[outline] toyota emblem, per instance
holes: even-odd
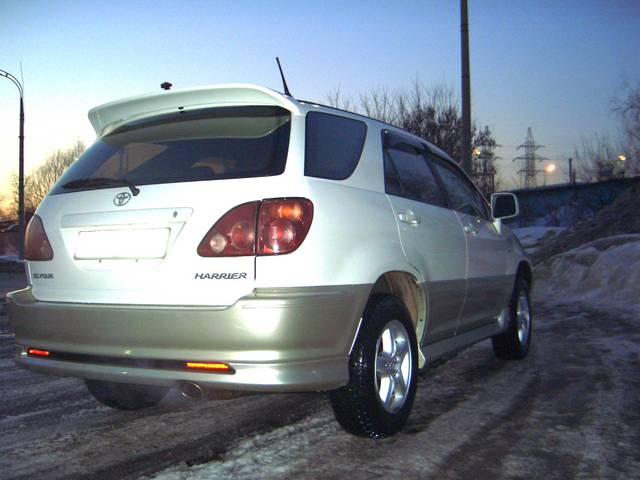
[[[119,193],[115,196],[113,201],[114,205],[119,207],[124,205],[128,203],[129,202],[131,198],[131,194],[127,192],[123,192]]]

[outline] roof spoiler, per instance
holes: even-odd
[[[90,110],[88,114],[89,119],[97,135],[101,136],[117,127],[134,120],[180,110],[186,110],[227,105],[276,105],[295,112],[299,111],[297,102],[293,99],[273,90],[261,86],[250,84],[223,84],[185,89],[171,90],[158,93],[137,96],[111,102],[98,106]]]

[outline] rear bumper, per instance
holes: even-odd
[[[62,375],[121,382],[172,386],[185,381],[196,382],[205,387],[257,391],[300,391],[327,390],[340,387],[348,381],[347,359],[370,289],[369,285],[354,286],[260,289],[229,307],[213,307],[110,305],[46,302],[38,301],[29,288],[9,294],[9,317],[16,334],[16,360],[19,365],[38,371]],[[154,360],[226,362],[236,371],[232,374],[225,374],[144,366],[144,360]],[[25,350],[31,347],[57,352],[130,361],[127,366],[121,362],[63,361],[29,356]]]

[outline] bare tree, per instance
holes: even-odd
[[[428,89],[424,88],[419,82],[415,82],[409,93],[403,92],[398,95],[398,125],[405,130],[427,139],[450,154],[454,159],[459,159],[461,151],[462,120],[459,107],[459,101],[451,88],[441,84]]]
[[[350,100],[344,96],[342,94],[340,87],[338,87],[333,90],[329,91],[326,96],[328,104],[333,107],[348,111],[356,112],[357,110]]]
[[[479,130],[473,138],[472,159],[472,177],[479,188],[486,198],[490,197],[492,193],[501,190],[501,182],[497,176],[497,171],[495,163],[498,158],[495,154],[495,149],[498,145],[493,137],[489,127],[487,126]]]
[[[400,99],[398,96],[394,96],[386,87],[380,87],[372,90],[369,94],[360,94],[360,106],[365,115],[390,124],[397,124],[399,120],[400,109],[398,104]]]
[[[11,215],[11,213],[8,207],[5,203],[6,196],[4,194],[0,194],[0,220],[4,220],[8,219]]]
[[[584,182],[590,182],[601,181],[617,177],[623,176],[624,172],[622,169],[624,165],[618,158],[621,147],[614,145],[609,136],[610,135],[604,134],[594,134],[590,137],[582,137],[580,146],[576,147],[574,153],[576,164],[577,177]]]
[[[18,207],[18,188],[19,180],[17,172],[11,172],[9,179],[12,194],[11,207],[12,216],[17,217]],[[24,179],[25,203],[24,207],[26,212],[34,212],[37,206],[32,203],[32,198],[29,194],[31,181],[31,175],[26,175]]]
[[[368,116],[399,127],[428,140],[444,150],[455,159],[459,159],[461,155],[462,121],[460,110],[460,103],[452,88],[444,84],[438,84],[428,89],[418,81],[414,81],[411,89],[392,92],[383,87],[374,89],[368,93],[360,95],[358,107],[343,98],[339,89],[334,90],[327,95],[331,106],[364,114]],[[497,144],[488,126],[478,130],[475,123],[472,127],[472,150],[479,152],[474,157],[473,178],[486,196],[495,191],[497,170],[494,163]]]
[[[57,180],[64,172],[73,161],[75,161],[86,148],[83,142],[79,140],[72,145],[65,149],[58,150],[47,157],[44,162],[25,177],[25,210],[33,212],[44,198]],[[10,179],[13,195],[13,207],[17,209],[18,199],[18,180],[17,175],[13,173]]]
[[[630,176],[636,175],[640,175],[640,81],[634,85],[627,82],[623,87],[621,95],[614,99],[613,105],[613,109],[620,117],[623,128],[623,143],[619,155],[624,155],[624,166],[625,173]]]

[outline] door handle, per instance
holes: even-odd
[[[464,225],[463,229],[465,233],[469,234],[474,235],[474,236],[478,234],[478,230],[476,229],[474,225],[470,224],[466,224],[468,225]]]
[[[399,220],[410,225],[416,225],[420,223],[421,221],[420,217],[410,210],[406,210],[408,211],[399,212],[398,215]]]

